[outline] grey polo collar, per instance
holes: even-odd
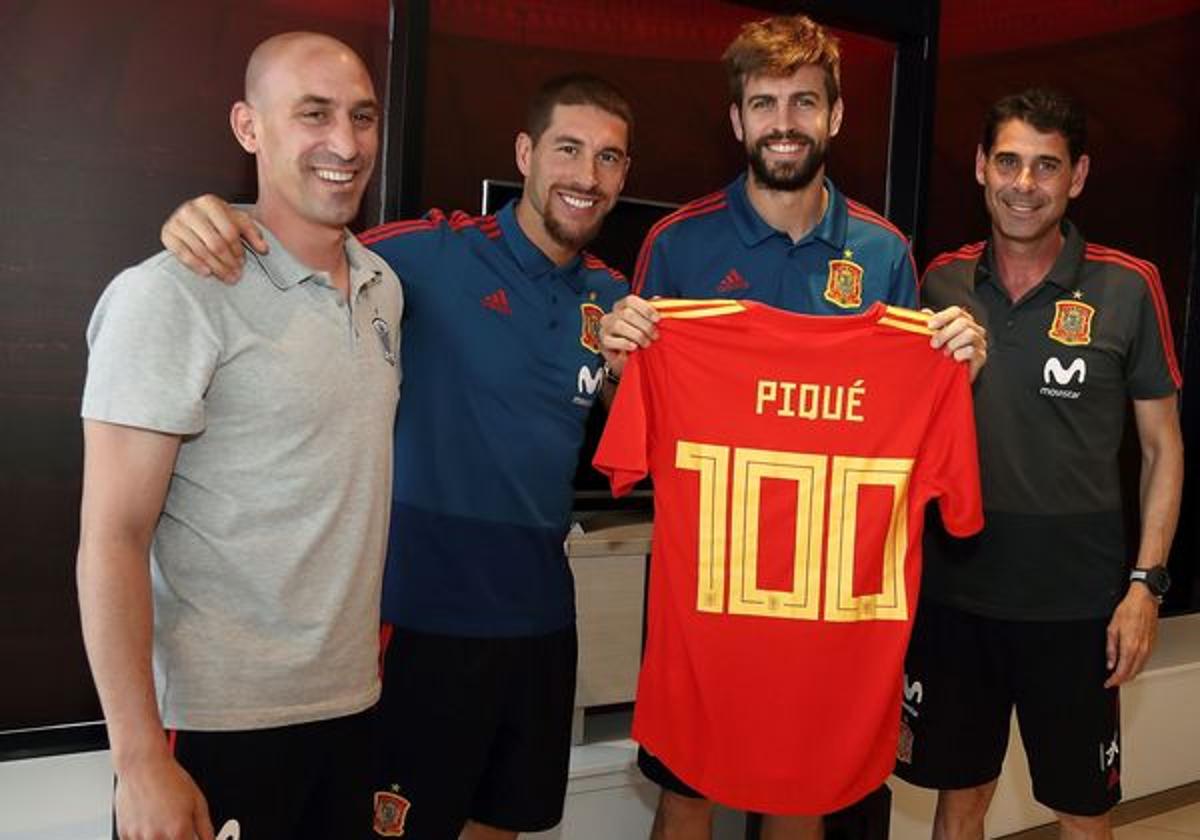
[[[275,287],[282,291],[286,291],[320,274],[298,260],[288,251],[269,229],[258,222],[258,226],[268,245],[268,253],[264,255],[256,253],[243,239],[243,247]],[[363,258],[363,248],[347,229],[345,233],[345,248],[350,267],[351,288],[354,293],[362,287],[379,279],[380,273]]]
[[[297,260],[262,223],[255,221],[268,246],[268,253],[264,255],[258,253],[243,239],[243,247],[248,255],[255,261],[266,276],[280,291],[285,291],[314,276],[316,272]]]

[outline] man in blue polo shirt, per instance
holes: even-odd
[[[658,313],[643,299],[656,296],[692,298],[748,298],[796,312],[833,315],[859,313],[877,301],[913,307],[918,297],[915,273],[907,239],[883,217],[840,194],[823,173],[828,145],[839,130],[844,109],[839,90],[840,59],[836,40],[808,17],[800,15],[774,18],[746,25],[724,54],[732,95],[730,114],[734,135],[747,149],[748,169],[725,189],[684,206],[654,226],[642,246],[631,294],[602,320],[601,337],[610,376],[618,379],[628,353],[655,340]],[[651,754],[642,749],[638,761],[644,773],[663,787],[653,838],[708,838],[711,832],[711,804]],[[981,329],[956,306],[932,316],[933,346],[971,363],[974,372],[983,361],[986,347]],[[772,815],[764,819],[763,838],[819,837],[822,823],[818,815]]]
[[[460,836],[482,840],[550,828],[560,820],[567,777],[576,656],[573,583],[563,550],[573,492],[572,481],[587,415],[604,386],[598,334],[600,316],[628,291],[624,278],[581,249],[595,234],[625,182],[632,117],[628,104],[608,83],[578,74],[550,81],[536,94],[516,146],[517,165],[525,178],[523,197],[491,217],[432,212],[422,219],[384,225],[361,238],[400,275],[406,295],[404,408],[397,416],[393,513],[384,596],[383,764],[374,798],[374,835],[436,840]],[[252,224],[212,196],[181,207],[164,228],[163,242],[192,268],[231,277],[240,271],[241,252],[228,249],[241,234],[259,251],[265,244]]]

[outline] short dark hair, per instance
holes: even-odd
[[[1053,89],[1036,87],[998,99],[988,111],[984,123],[981,146],[985,154],[990,154],[1001,125],[1013,119],[1023,120],[1042,133],[1057,132],[1067,140],[1070,159],[1073,164],[1086,150],[1086,114],[1079,104],[1063,92]]]
[[[627,143],[632,143],[633,123],[633,111],[626,98],[614,85],[594,75],[583,73],[572,73],[552,78],[543,83],[530,101],[527,113],[526,131],[536,144],[549,125],[556,105],[590,105],[605,111],[621,119],[627,126]]]

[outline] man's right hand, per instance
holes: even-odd
[[[219,197],[209,194],[186,202],[178,207],[163,226],[160,236],[163,245],[182,263],[194,272],[204,276],[215,275],[225,282],[234,283],[240,278],[244,257],[242,238],[261,255],[267,253],[268,245],[257,225],[247,213],[234,209]]]
[[[602,354],[617,376],[621,374],[629,352],[645,347],[658,338],[657,323],[661,317],[657,310],[646,301],[635,295],[629,295],[615,303],[612,311],[601,318],[600,335]]]
[[[114,800],[114,810],[119,838],[123,840],[214,840],[214,831],[205,798],[192,778],[171,756],[145,761],[118,774]]]

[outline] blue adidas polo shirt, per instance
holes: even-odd
[[[559,268],[523,234],[511,203],[493,217],[446,216],[436,209],[423,219],[393,223],[365,233],[361,240],[384,258],[403,281],[407,302],[401,340],[405,374],[395,433],[394,495],[383,601],[383,621],[422,632],[471,637],[525,636],[553,632],[574,621],[574,585],[563,549],[573,496],[572,482],[588,415],[603,385],[598,340],[599,317],[629,290],[623,277],[586,253]]]
[[[652,228],[641,250],[633,285],[634,292],[644,297],[721,298],[747,298],[799,313],[829,315],[859,313],[877,301],[912,308],[917,302],[916,273],[907,239],[886,219],[862,205],[845,198],[828,179],[825,183],[829,198],[825,214],[815,228],[798,242],[766,223],[749,202],[745,172],[723,190],[682,206]]]

